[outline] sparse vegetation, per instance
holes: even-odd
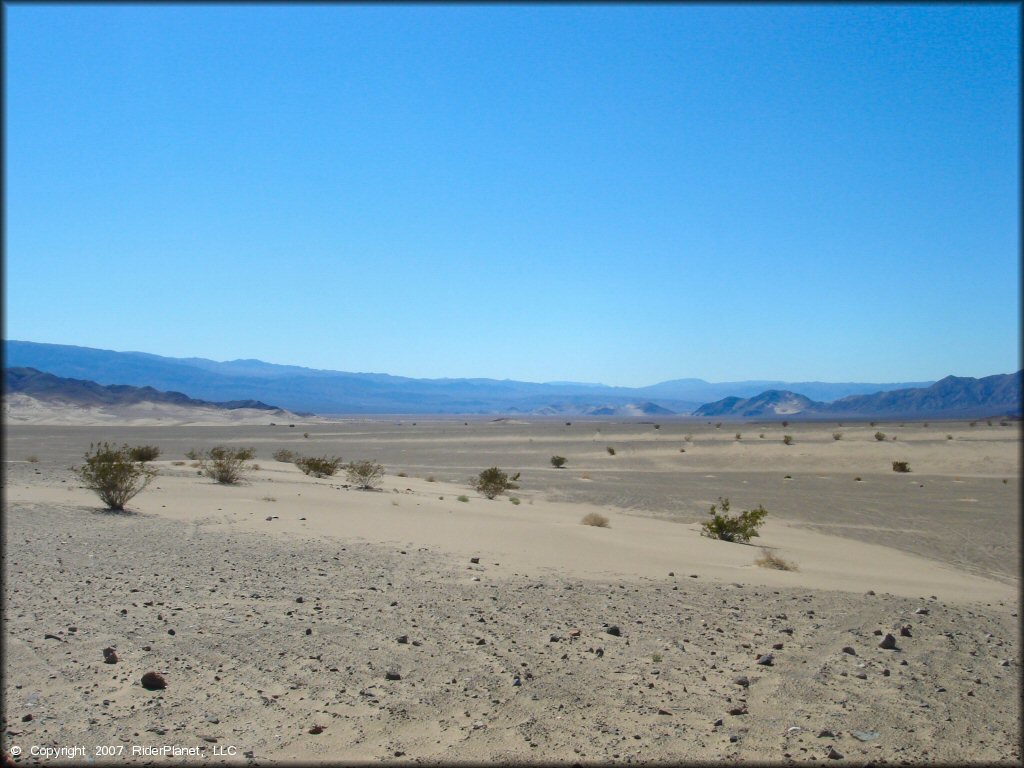
[[[739,441],[743,438],[742,437],[741,433],[737,432],[736,434],[735,432],[735,438],[738,442]]]
[[[430,482],[432,483],[437,481],[433,475],[429,475],[425,478],[426,482]]]
[[[490,500],[510,489],[515,487],[509,479],[507,474],[496,467],[492,467],[482,471],[477,478],[473,481],[474,489]]]
[[[384,476],[384,466],[373,460],[360,460],[351,462],[347,465],[346,470],[348,480],[359,488],[366,490],[379,486]]]
[[[655,663],[661,663],[663,659],[662,660],[662,655],[656,652],[652,654],[652,661]]]
[[[835,441],[840,441],[842,438],[842,432],[832,432],[832,436]]]
[[[518,505],[522,502],[521,501],[518,497],[510,497],[509,500],[513,505]]]
[[[131,449],[126,445],[120,448],[115,448],[105,442],[95,446],[91,445],[89,451],[84,454],[85,465],[72,468],[87,488],[95,492],[106,506],[111,510],[122,511],[127,502],[147,487],[157,473],[148,468],[142,463],[131,458]]]
[[[763,439],[765,438],[765,434],[764,433],[760,433],[759,436],[759,438]]]
[[[342,465],[342,457],[325,457],[300,457],[294,458],[294,463],[304,474],[319,478],[333,476]]]
[[[885,433],[879,431],[874,434],[874,438],[878,441],[883,441],[887,438],[886,437]]]
[[[783,440],[784,444],[787,445],[791,445],[793,439],[791,435],[784,435]]]
[[[130,458],[134,461],[145,463],[157,459],[160,454],[160,447],[149,445],[142,445],[133,447],[129,449]]]
[[[746,543],[750,538],[758,536],[757,528],[762,525],[767,512],[760,504],[753,510],[744,511],[737,515],[729,515],[730,503],[728,499],[719,497],[718,504],[712,504],[709,513],[713,519],[702,524],[702,535],[726,541],[740,543]]]
[[[294,463],[296,456],[293,451],[286,449],[279,449],[272,454],[272,457],[277,461],[284,463]]]
[[[556,455],[550,458],[550,462],[554,468],[563,468],[567,461],[565,457]]]
[[[771,552],[766,548],[762,548],[762,555],[753,562],[760,567],[789,571],[798,571],[797,565],[778,556]]]
[[[278,500],[277,499],[271,496],[267,495],[263,497],[262,496],[262,500],[268,502],[275,502]]]
[[[946,437],[947,440],[953,440],[953,435],[951,434],[947,434]]]
[[[855,481],[860,482],[862,481],[862,478],[860,476],[856,476],[854,479]]]
[[[304,431],[303,436],[305,439],[309,439],[310,435],[308,432],[305,432]]]
[[[606,450],[609,455],[614,456],[616,455],[616,450],[615,448],[611,446],[607,446]]]
[[[458,501],[463,502],[468,502],[469,498],[467,496],[463,495],[459,495],[457,498]]]
[[[907,461],[892,461],[892,468],[894,472],[907,473],[911,472],[909,465]]]
[[[598,513],[592,512],[587,514],[582,518],[581,523],[589,526],[606,528],[610,527],[608,518]]]
[[[253,448],[230,448],[223,446],[216,446],[199,455],[200,471],[220,484],[231,485],[241,482],[245,475],[251,469],[244,464],[256,454]]]

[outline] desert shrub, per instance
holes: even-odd
[[[432,483],[437,481],[433,475],[429,475],[426,477],[426,481]]]
[[[652,654],[652,661],[655,663],[661,663],[663,659],[662,654],[656,652]]]
[[[279,449],[272,454],[272,457],[277,461],[285,463],[294,463],[296,456],[293,451],[286,449]]]
[[[406,472],[402,471],[401,471],[397,473],[398,478],[399,477],[405,478],[409,476]]]
[[[216,446],[201,454],[199,460],[201,471],[206,475],[220,484],[230,485],[239,483],[250,469],[245,463],[256,454],[253,448],[230,448],[223,446]]]
[[[884,441],[886,438],[885,432],[877,431],[874,436],[877,442],[878,441]]]
[[[95,492],[109,509],[121,511],[127,502],[147,487],[156,474],[153,470],[146,468],[144,464],[131,458],[131,450],[127,444],[117,449],[105,442],[95,446],[91,445],[89,451],[84,454],[84,466],[72,468],[87,488]]]
[[[735,438],[738,442],[739,441],[742,439],[741,433],[737,432],[736,434],[735,432]]]
[[[754,510],[744,511],[739,515],[728,515],[730,508],[729,499],[720,497],[718,505],[712,504],[709,513],[713,519],[702,524],[702,535],[730,542],[746,543],[751,538],[759,535],[756,529],[763,524],[767,511],[760,505]]]
[[[842,433],[837,431],[838,432],[833,432],[832,436],[835,441],[840,441],[842,438]]]
[[[294,459],[294,463],[304,474],[313,476],[319,478],[333,476],[342,464],[341,457],[325,457],[298,457]]]
[[[142,463],[155,460],[160,454],[160,450],[158,446],[145,445],[141,446],[136,446],[129,449],[130,458],[134,461]]]
[[[474,489],[481,493],[489,499],[492,499],[514,486],[510,482],[507,474],[496,467],[492,467],[482,471],[477,478],[473,481]]]
[[[788,445],[792,444],[792,436],[790,435],[784,435],[783,440],[784,444]]]
[[[856,476],[854,479],[855,481],[860,482],[862,481],[862,478],[860,476]]]
[[[753,562],[760,567],[789,571],[798,571],[797,565],[791,562],[787,561],[762,547],[762,555]]]
[[[550,463],[556,468],[562,468],[566,463],[566,458],[561,456],[551,456]]]
[[[202,452],[197,449],[191,449],[183,454],[187,459],[195,461],[199,460],[201,458]]]
[[[953,435],[951,434],[947,434],[946,437],[947,440],[953,440]]]
[[[39,460],[38,456],[34,455],[29,455],[26,459],[27,462],[32,463],[39,463],[40,460]]]
[[[384,466],[377,462],[372,460],[360,460],[349,463],[346,468],[347,477],[350,482],[362,489],[369,489],[377,487],[383,479],[384,473]]]
[[[303,435],[304,438],[308,439],[310,436],[308,432],[304,432]]]
[[[581,523],[589,526],[606,528],[610,527],[608,518],[600,514],[593,512],[587,514],[581,519]]]
[[[522,502],[521,501],[518,497],[510,497],[509,500],[513,505],[518,505]]]
[[[789,422],[784,420],[784,421],[781,422],[781,424],[784,428],[789,426]]]
[[[686,451],[687,450],[683,447],[682,446],[679,450],[680,453],[685,453]]]
[[[614,456],[616,455],[616,450],[615,448],[611,446],[607,446],[606,450],[609,455]]]
[[[468,502],[469,498],[465,495],[459,495],[457,498],[458,501],[463,502]]]
[[[760,433],[759,436],[759,438],[763,439],[765,438],[765,434],[764,433]]]
[[[894,472],[908,473],[910,470],[908,462],[904,461],[892,461],[892,468]]]

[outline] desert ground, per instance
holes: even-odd
[[[588,420],[391,417],[263,423],[169,423],[135,413],[131,422],[62,423],[61,415],[4,423],[4,750],[19,764],[51,764],[58,748],[78,746],[96,763],[401,762],[654,762],[1021,763],[1019,635],[1020,422],[987,421],[762,423],[672,419],[654,423]],[[108,512],[69,468],[97,441],[160,446],[156,480],[120,513]],[[303,455],[379,460],[388,471],[379,491],[358,491],[343,475],[316,479],[271,456],[282,447]],[[699,526],[718,497],[729,497],[734,512],[763,505],[770,514],[749,546],[702,537]],[[254,447],[257,466],[240,486],[221,486],[201,474],[184,453],[220,445]],[[518,489],[490,501],[470,488],[469,478],[494,465],[521,475]],[[782,571],[755,564],[766,550],[797,567]],[[148,691],[139,680],[151,670],[166,678],[166,689]],[[607,529],[580,524],[588,512],[608,517]],[[910,473],[893,472],[892,461],[908,461]],[[886,633],[895,636],[896,648],[879,647]],[[104,663],[104,648],[114,648],[118,662]],[[556,453],[568,459],[562,470],[549,463]]]

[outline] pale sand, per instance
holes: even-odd
[[[876,443],[871,426],[694,424],[513,423],[408,418],[251,427],[7,426],[5,437],[5,744],[200,744],[214,761],[271,760],[583,761],[822,760],[833,747],[848,761],[1019,761],[1018,512],[1019,426],[880,424],[897,442]],[[160,478],[129,505],[133,514],[107,514],[66,468],[95,440],[161,445]],[[382,492],[345,490],[343,478],[314,479],[269,457],[280,446],[311,455],[379,458],[389,467]],[[242,487],[218,486],[177,461],[186,449],[225,442],[256,446],[260,468]],[[702,538],[698,523],[718,495],[731,497],[735,510],[763,502],[770,515],[751,547]],[[479,497],[464,479],[492,463],[523,474],[518,504]],[[799,566],[796,572],[755,567],[762,546]],[[149,669],[163,672],[170,684],[162,693],[145,691],[138,680]],[[879,650],[876,629],[897,635],[899,651]],[[578,523],[591,510],[609,517],[608,530]],[[568,469],[554,470],[546,460],[555,452],[570,459]],[[910,461],[911,475],[892,473],[894,458]],[[104,665],[102,648],[114,646],[122,661]],[[217,747],[237,746],[237,757],[211,757]],[[772,651],[773,666],[757,665],[756,655]],[[605,623],[621,626],[621,638],[606,634]],[[388,667],[396,667],[403,679],[385,680]]]

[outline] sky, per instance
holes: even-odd
[[[183,357],[246,358],[318,368],[424,377],[480,377],[640,386],[670,379],[899,382],[1014,372],[1020,362],[1020,6],[1015,4],[545,5],[60,5],[7,3],[5,13],[4,338]]]

